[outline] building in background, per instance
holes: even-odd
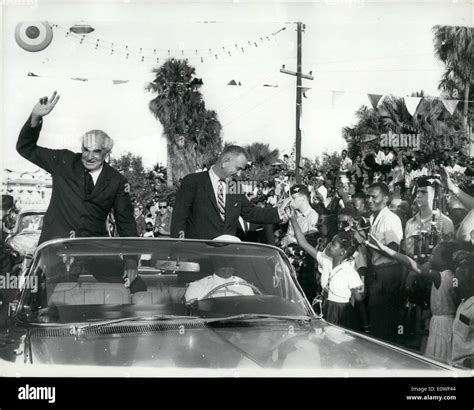
[[[0,190],[2,194],[7,194],[12,195],[15,199],[16,206],[20,209],[25,206],[36,205],[48,205],[51,197],[52,189],[52,179],[50,174],[40,169],[33,172],[22,172],[4,168],[1,180],[2,182]]]

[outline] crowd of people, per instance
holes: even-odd
[[[369,151],[364,158],[358,156],[352,161],[347,155],[347,150],[342,152],[340,167],[336,170],[316,171],[305,178],[303,184],[296,184],[292,177],[284,173],[273,181],[259,184],[254,191],[247,194],[249,200],[260,207],[278,207],[287,197],[291,201],[285,209],[286,215],[277,223],[269,225],[240,223],[237,234],[242,240],[263,242],[281,247],[294,265],[298,280],[307,296],[328,321],[421,351],[430,357],[448,362],[460,356],[458,343],[453,345],[453,332],[460,331],[452,328],[458,311],[473,308],[473,300],[460,308],[462,300],[469,299],[472,287],[474,228],[474,201],[471,182],[472,170],[468,164],[461,165],[452,158],[424,164],[416,163],[416,159],[401,152],[380,149],[376,155]],[[469,344],[470,352],[474,352],[474,342],[471,334]],[[260,229],[261,235],[254,235]]]
[[[157,199],[150,204],[134,203],[126,178],[105,161],[113,146],[113,140],[101,130],[92,130],[83,135],[81,153],[45,148],[37,145],[44,117],[50,113],[60,98],[55,91],[51,98],[43,97],[35,106],[18,137],[17,152],[53,175],[53,195],[46,213],[39,243],[52,239],[78,236],[167,237],[211,240],[228,234],[244,241],[265,243],[281,247],[295,268],[296,278],[313,306],[330,322],[355,330],[367,332],[378,338],[417,349],[438,360],[472,367],[474,344],[474,290],[473,269],[474,219],[473,170],[468,163],[460,164],[453,158],[439,158],[435,161],[424,162],[412,152],[396,151],[387,148],[369,149],[351,159],[345,150],[336,169],[312,169],[305,173],[302,183],[296,181],[289,157],[285,158],[276,177],[244,192],[229,192],[229,182],[242,175],[249,164],[245,148],[233,145],[225,147],[214,164],[207,170],[187,175],[181,181],[173,203]],[[127,257],[124,261],[124,284],[132,288],[137,275],[137,261]],[[13,198],[2,198],[2,219],[11,212]]]

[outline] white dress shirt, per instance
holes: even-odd
[[[386,207],[384,207],[378,214],[376,219],[372,215],[370,219],[371,223],[370,234],[371,234],[385,245],[395,242],[399,246],[401,241],[403,238],[403,230],[400,218]],[[374,251],[372,253],[372,265],[390,264],[393,263],[393,259],[378,252]]]
[[[218,286],[226,283],[228,286],[222,288],[212,295],[212,297],[234,296],[245,295],[255,295],[251,287],[239,284],[242,279],[237,276],[232,276],[226,279],[223,278],[215,274],[213,274],[197,281],[190,283],[185,293],[185,299],[187,303],[193,300],[200,300],[206,296],[210,292]]]
[[[421,219],[420,212],[413,217],[407,221],[405,229],[405,251],[410,255],[412,255],[414,251],[414,236],[418,234],[423,230],[430,232],[432,225],[432,216],[424,220]],[[452,221],[450,218],[438,211],[433,211],[435,215],[435,219],[436,227],[441,234],[445,235],[454,233],[454,226]]]
[[[209,174],[211,182],[214,192],[216,200],[217,203],[218,199],[218,184],[220,179],[214,171],[214,167],[213,165],[209,171]],[[223,198],[224,206],[225,208],[226,200],[226,187],[224,187],[224,193]],[[225,181],[224,184],[225,186]]]
[[[346,260],[339,265],[333,268],[332,258],[329,257],[322,252],[318,252],[317,257],[318,262],[322,268],[321,277],[321,286],[324,288],[329,284],[328,300],[339,303],[348,303],[352,295],[351,289],[361,288],[363,283],[359,275],[355,269],[352,261]]]
[[[103,165],[101,165],[101,167],[97,169],[92,171],[88,171],[92,178],[94,183],[94,187],[97,183],[97,181],[103,169]]]
[[[301,229],[304,235],[318,231],[316,226],[319,218],[319,215],[309,204],[305,212],[296,211],[296,218],[297,222]],[[283,237],[281,242],[282,246],[287,246],[292,243],[297,243],[293,226],[290,222],[288,227],[286,235]]]

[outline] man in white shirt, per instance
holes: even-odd
[[[399,305],[401,301],[400,292],[402,284],[401,268],[399,264],[394,263],[393,259],[373,250],[371,254],[372,268],[368,276],[369,306],[370,326],[374,336],[390,341],[395,340],[397,327]],[[402,224],[399,217],[388,209],[387,204],[389,200],[389,190],[387,185],[383,183],[375,183],[370,186],[368,192],[368,208],[372,212],[370,233],[383,243],[398,252],[403,236]]]
[[[447,172],[450,176],[452,176],[457,173],[464,174],[465,170],[466,172],[466,167],[463,167],[458,164],[453,156],[451,156],[448,160],[448,164],[445,168]]]
[[[406,190],[410,190],[412,187],[414,183],[416,175],[411,162],[407,162],[405,166],[405,171],[404,175],[405,187]]]
[[[321,201],[326,207],[326,202],[328,194],[328,191],[324,184],[324,177],[320,176],[317,176],[315,180],[315,187],[314,185],[315,191],[315,196],[318,196]]]
[[[341,155],[341,159],[340,172],[346,174],[346,175],[351,171],[352,167],[352,160],[348,157],[347,152],[347,150],[343,150]]]
[[[405,229],[405,249],[408,255],[413,255],[414,247],[414,236],[419,234],[423,231],[430,232],[432,228],[433,216],[434,214],[434,222],[438,233],[444,236],[450,235],[454,235],[454,225],[450,218],[440,212],[439,210],[433,211],[433,204],[435,192],[435,189],[432,182],[427,179],[422,179],[418,181],[418,187],[415,201],[418,207],[419,211],[415,216],[408,220]]]
[[[249,286],[242,283],[246,282],[241,278],[235,275],[235,269],[231,267],[223,267],[216,269],[214,274],[194,282],[190,283],[185,293],[185,300],[188,305],[196,300],[200,300],[206,297],[224,297],[231,296],[254,295],[254,290]]]
[[[304,235],[318,231],[316,227],[319,217],[318,213],[310,206],[310,194],[308,188],[304,185],[298,184],[291,187],[290,191],[291,195],[291,205],[293,209],[295,209],[297,214],[296,219]],[[293,243],[297,243],[293,227],[290,223],[286,234],[282,239],[281,246],[285,247]]]

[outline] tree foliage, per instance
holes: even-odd
[[[151,201],[154,195],[154,180],[149,172],[146,171],[143,165],[142,157],[135,155],[130,152],[124,154],[117,158],[111,157],[110,165],[120,172],[127,180],[130,186],[130,193],[132,201],[145,204]]]
[[[247,156],[249,161],[251,161],[254,166],[262,166],[271,165],[277,162],[279,158],[279,150],[270,148],[269,144],[266,144],[258,142],[255,142],[251,144],[244,147],[247,152]]]
[[[451,116],[439,99],[428,97],[421,91],[411,95],[423,98],[413,116],[408,112],[403,98],[390,95],[385,97],[383,101],[377,109],[369,108],[365,106],[360,107],[356,113],[357,123],[351,127],[343,127],[342,134],[348,144],[349,156],[353,158],[361,153],[361,147],[372,147],[376,149],[380,146],[380,135],[391,132],[397,134],[421,134],[421,146],[418,153],[421,160],[428,161],[435,158],[439,158],[440,152],[444,150],[446,155],[459,154],[466,142],[465,138],[462,132],[462,116],[457,110]]]
[[[470,96],[474,80],[473,72],[474,66],[474,28],[470,27],[448,26],[442,26],[438,25],[433,27],[435,55],[444,63],[445,69],[438,87],[449,97],[463,100],[462,107],[462,130],[467,138],[468,133],[468,123],[469,107],[473,107]],[[458,110],[461,110],[461,105],[458,105]]]
[[[440,81],[439,86],[449,97],[456,98],[463,98],[466,85],[468,82],[472,90],[474,79],[472,74],[474,65],[474,28],[470,27],[450,26],[445,26],[437,25],[432,28],[435,55],[445,64],[445,70]]]

